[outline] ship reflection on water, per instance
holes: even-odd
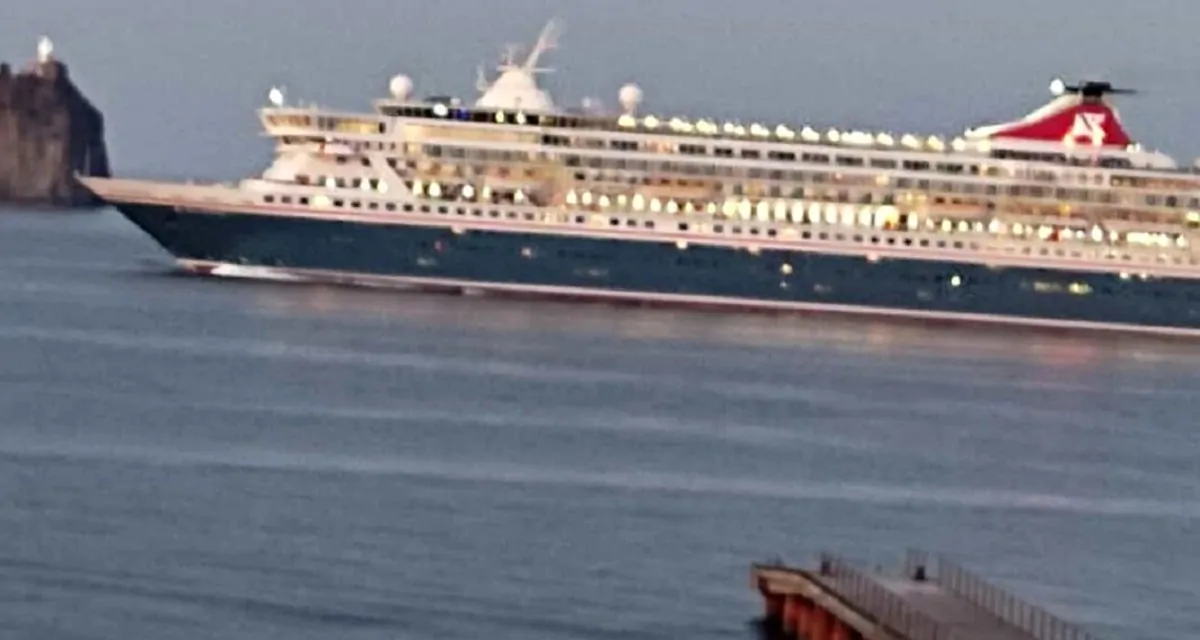
[[[456,327],[487,332],[534,332],[549,335],[593,335],[652,342],[704,343],[708,347],[806,348],[817,347],[864,355],[917,356],[958,360],[1019,360],[1053,373],[1045,382],[1049,384],[1063,383],[1063,375],[1073,371],[1085,376],[1097,362],[1115,359],[1136,367],[1200,357],[1200,344],[1178,339],[1110,332],[1054,330],[957,322],[924,323],[919,321],[816,313],[787,313],[559,300],[316,285],[248,282],[253,302],[264,312],[289,316],[335,316],[344,320],[357,318]]]

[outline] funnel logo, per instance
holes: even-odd
[[[1064,142],[1072,143],[1084,139],[1096,146],[1103,145],[1107,136],[1105,129],[1107,114],[1103,113],[1097,113],[1077,112],[1071,128],[1064,138]]]

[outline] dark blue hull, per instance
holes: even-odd
[[[765,249],[757,253],[737,248],[690,245],[685,250],[672,243],[475,230],[456,233],[448,228],[369,223],[260,214],[182,213],[163,205],[120,205],[121,211],[177,258],[194,263],[262,266],[304,275],[354,281],[466,286],[538,293],[590,295],[672,302],[724,304],[879,313],[933,318],[972,319],[1069,326],[1121,325],[1128,328],[1200,331],[1200,280],[1123,277],[1111,274],[1014,267],[999,268],[965,263],[904,259],[869,260],[859,257]]]

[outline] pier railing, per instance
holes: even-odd
[[[870,574],[831,554],[821,554],[820,575],[830,580],[828,585],[844,599],[854,603],[857,608],[875,618],[876,622],[893,630],[912,640],[963,640],[950,630],[908,604],[899,596],[885,588]]]
[[[1001,588],[987,582],[943,556],[937,556],[935,566],[929,566],[927,553],[911,550],[906,557],[906,574],[911,578],[919,568],[930,572],[928,579],[950,592],[1021,630],[1037,640],[1098,640],[1082,629],[1055,616],[1042,608],[1027,603]]]

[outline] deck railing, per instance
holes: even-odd
[[[870,574],[831,554],[821,554],[820,576],[827,579],[827,587],[862,611],[874,618],[876,622],[893,630],[912,640],[967,640],[908,604],[899,596],[884,587]]]
[[[918,551],[909,551],[906,560],[906,573],[910,578],[919,567],[929,572],[928,579],[946,590],[995,616],[1026,633],[1037,640],[1098,640],[1077,626],[1060,619],[1044,609],[1028,603],[999,587],[989,583],[943,556],[937,556],[935,565],[931,566],[926,553]]]

